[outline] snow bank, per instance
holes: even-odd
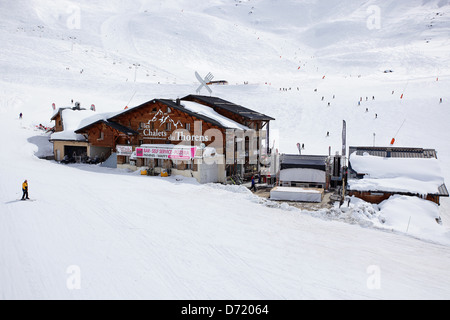
[[[395,195],[378,205],[368,203],[358,198],[354,197],[347,198],[343,205],[340,208],[338,202],[333,209],[325,209],[314,212],[301,211],[315,217],[327,220],[334,220],[357,225],[366,228],[374,228],[399,233],[406,234],[421,239],[446,245],[450,245],[450,233],[446,227],[438,223],[439,217],[439,207],[435,203],[415,197]],[[350,203],[346,202],[350,199]]]
[[[394,196],[379,205],[380,213],[385,219],[384,226],[393,230],[409,234],[419,238],[438,242],[450,245],[450,232],[446,231],[444,227],[438,223],[436,219],[439,219],[439,209],[438,205],[432,202],[421,199],[417,197],[399,196]]]
[[[438,188],[445,182],[441,171],[439,161],[435,159],[407,158],[386,158],[367,155],[360,156],[355,153],[350,156],[350,162],[353,170],[360,174],[365,174],[364,179],[358,180],[352,179],[348,181],[350,190],[361,191],[377,191],[400,192],[419,194],[438,194]]]
[[[450,245],[450,233],[445,226],[438,223],[439,215],[439,206],[432,202],[415,197],[405,196],[394,196],[378,205],[369,203],[356,197],[349,197],[340,208],[337,202],[333,208],[314,211],[301,210],[286,203],[272,201],[253,194],[246,186],[210,184],[206,187],[242,195],[242,198],[269,208],[275,208],[300,214],[304,214],[327,221],[337,221],[355,225],[365,228],[372,228],[405,234],[421,239],[446,245]]]

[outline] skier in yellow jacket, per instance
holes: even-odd
[[[28,184],[27,180],[25,180],[22,185],[23,195],[21,200],[24,200],[29,199],[28,192]]]

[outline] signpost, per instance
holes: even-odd
[[[130,146],[116,145],[117,155],[122,156],[131,156],[133,152],[133,148],[134,147]]]

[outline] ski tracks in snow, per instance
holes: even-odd
[[[138,52],[135,45],[133,38],[133,33],[131,29],[131,24],[133,20],[138,14],[124,14],[111,17],[104,22],[101,27],[101,36],[104,48],[109,51],[123,55],[128,56],[138,56]]]

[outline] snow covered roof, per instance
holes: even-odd
[[[91,115],[91,116],[84,119],[80,122],[78,128],[76,128],[76,131],[78,131],[82,129],[100,121],[104,121],[116,114],[118,112],[110,112],[108,113],[99,113]]]
[[[359,155],[355,152],[351,154],[349,161],[352,169],[359,175],[364,175],[363,179],[348,179],[349,190],[356,191],[376,191],[421,194],[430,194],[445,195],[445,190],[441,187],[445,187],[443,176],[441,172],[439,161],[434,158],[392,158],[372,156],[367,153]]]
[[[113,128],[114,129],[124,133],[128,135],[135,135],[139,133],[127,127],[121,125],[115,122],[109,120],[109,118],[113,117],[113,116],[117,115],[117,112],[111,112],[109,113],[103,113],[92,116],[83,120],[75,132],[78,133],[83,133],[85,129],[95,124],[99,123],[103,123]]]
[[[87,141],[83,135],[77,134],[75,132],[83,121],[95,112],[91,110],[80,110],[64,109],[60,109],[61,114],[63,121],[63,131],[54,133],[51,135],[50,140],[75,141]]]
[[[285,154],[280,155],[280,162],[281,170],[287,169],[294,168],[316,169],[326,171],[326,163],[329,156],[311,155],[301,155]]]
[[[218,114],[212,109],[206,106],[199,104],[192,105],[189,109],[183,101],[183,105],[179,104],[175,101],[167,99],[155,99],[141,105],[123,110],[119,112],[114,113],[107,119],[110,121],[114,121],[116,117],[129,113],[133,112],[145,106],[147,106],[151,103],[159,102],[164,104],[171,108],[176,109],[217,126],[224,128],[247,130],[249,130],[249,128]]]
[[[217,97],[212,97],[197,95],[190,95],[183,98],[182,100],[191,100],[189,101],[195,100],[203,102],[212,107],[224,110],[238,115],[250,120],[258,120],[267,121],[276,120],[273,118],[258,112],[236,104],[222,99]]]
[[[355,147],[351,146],[349,149],[349,154],[353,154],[355,151],[359,155],[363,155],[367,153],[373,156],[383,157],[402,158],[437,158],[437,154],[436,150],[432,149],[415,148],[395,147]]]
[[[55,120],[56,116],[61,112],[66,109],[70,109],[73,107],[63,107],[61,108],[55,109],[52,115],[51,119],[52,121]]]
[[[212,119],[217,122],[221,124],[224,128],[243,130],[249,130],[249,128],[245,126],[238,123],[237,122],[219,114],[210,107],[200,104],[195,102],[182,100],[181,102],[181,106],[196,114]]]

